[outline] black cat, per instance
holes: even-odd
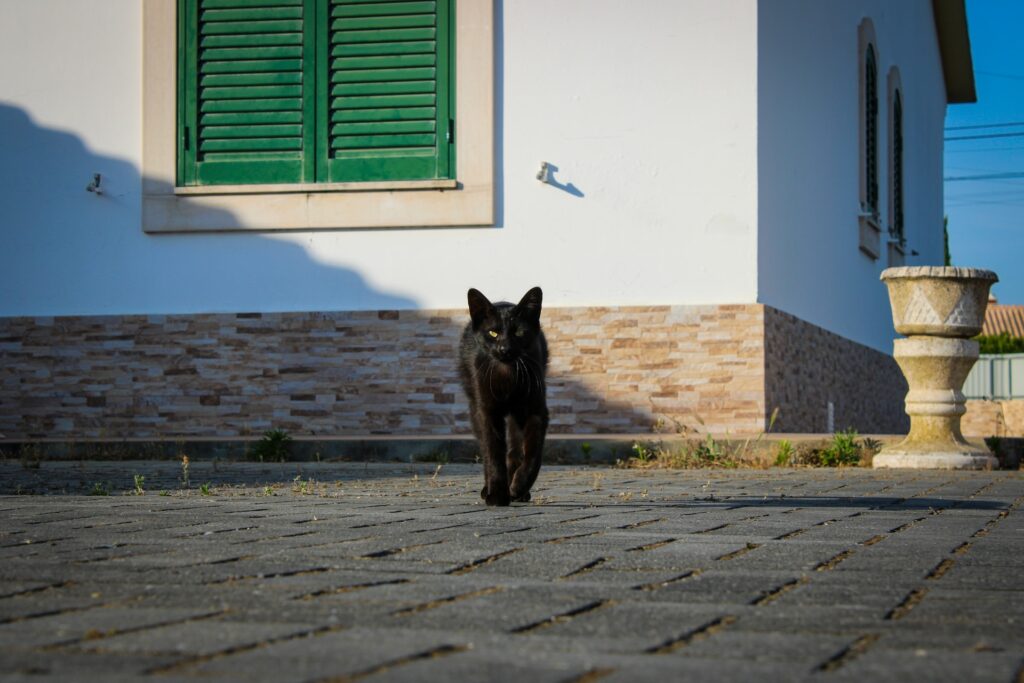
[[[548,361],[547,344],[540,325],[542,290],[537,286],[527,292],[517,305],[506,302],[492,303],[475,288],[467,291],[471,321],[464,330],[459,349],[459,371],[468,398],[473,429],[479,442],[484,466],[484,485],[481,495],[487,505],[507,506],[512,501],[530,501],[530,489],[539,474],[543,444],[549,420],[546,402],[545,374]]]

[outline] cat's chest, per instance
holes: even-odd
[[[477,374],[478,394],[484,399],[496,400],[504,402],[516,400],[526,396],[530,389],[530,374],[518,364],[506,364],[487,360],[483,363]]]

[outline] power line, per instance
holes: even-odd
[[[972,181],[1017,178],[1024,178],[1024,171],[1019,172],[1012,172],[985,174],[962,176],[952,176],[943,178],[944,182]]]
[[[953,126],[947,127],[943,130],[949,131],[994,128],[1009,127],[1024,126],[1024,121],[1015,121],[1014,122],[996,123],[975,125]]]
[[[968,140],[1017,137],[1024,137],[1024,132],[1015,132],[1013,133],[999,133],[976,135],[962,136],[948,137],[944,138],[944,141]]]
[[[1011,146],[1009,147],[999,147],[977,148],[973,148],[953,150],[947,149],[944,153],[951,154],[964,154],[973,153],[1017,151],[1024,150],[1024,147],[1018,147]]]
[[[1004,74],[982,70],[975,70],[976,75],[977,74],[1013,80],[1024,80],[1024,75]]]

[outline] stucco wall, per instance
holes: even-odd
[[[497,298],[514,298],[536,283],[544,286],[548,306],[752,303],[756,297],[756,6],[753,0],[659,0],[638,6],[605,0],[497,0],[498,226],[494,228],[360,231],[242,235],[146,235],[140,230],[141,94],[141,1],[7,0],[0,4],[0,62],[33,67],[0,69],[0,124],[6,137],[0,161],[0,208],[4,245],[0,260],[0,316],[462,308],[468,285]],[[578,189],[576,194],[540,184],[534,177],[542,160],[558,165],[557,179]],[[103,173],[101,198],[84,191],[94,172]]]
[[[945,108],[945,90],[929,0],[826,2],[815,0],[773,0],[758,4],[758,226],[758,300],[865,345],[891,353],[893,333],[886,292],[877,277],[888,264],[885,243],[889,224],[888,115],[888,73],[897,65],[903,86],[904,130],[906,265],[941,265],[943,260],[942,223],[942,142]],[[879,207],[882,219],[882,256],[874,261],[858,250],[859,176],[859,91],[858,26],[865,17],[871,18],[877,38],[879,114]]]

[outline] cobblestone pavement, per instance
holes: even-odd
[[[466,465],[327,464],[191,464],[186,491],[175,462],[49,463],[34,469],[0,462],[0,678],[5,680],[316,681],[675,681],[1024,681],[1024,479],[1019,472],[962,473],[853,470],[646,471],[556,467],[543,470],[531,504],[489,510],[479,502],[480,469]],[[144,477],[141,495],[133,495],[135,473]]]

